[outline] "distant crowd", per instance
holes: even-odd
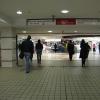
[[[25,65],[26,73],[29,73],[30,72],[30,68],[32,64],[32,60],[34,52],[35,49],[37,56],[37,63],[40,64],[41,64],[41,57],[43,49],[43,44],[42,44],[40,39],[38,40],[35,46],[35,48],[33,42],[31,41],[31,37],[32,36],[28,35],[27,39],[24,40],[19,46],[20,52],[19,56],[21,59],[25,58]],[[91,49],[87,41],[86,43],[84,39],[82,39],[80,45],[80,53],[79,58],[81,58],[82,66],[83,67],[85,67],[85,64],[86,60],[88,57],[90,49]],[[74,42],[71,40],[69,40],[67,45],[67,49],[69,56],[69,60],[72,61],[74,53],[75,53],[75,49]],[[55,42],[54,46],[54,50],[56,54],[57,49],[57,45]],[[93,45],[93,50],[95,53],[95,45]],[[100,50],[100,43],[99,45],[99,52]]]

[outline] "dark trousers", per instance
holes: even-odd
[[[73,54],[71,53],[69,53],[69,60],[72,61]]]
[[[41,63],[41,53],[37,53],[37,62],[40,63]]]
[[[82,67],[85,66],[86,58],[82,58]]]

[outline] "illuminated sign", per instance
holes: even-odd
[[[43,18],[39,19],[28,19],[26,20],[26,24],[30,26],[35,25],[77,25],[75,24],[80,25],[100,25],[100,18],[53,18],[55,19],[49,18]]]
[[[76,19],[74,18],[59,18],[57,19],[56,20],[56,25],[75,25],[76,23]]]

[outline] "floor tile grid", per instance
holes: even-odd
[[[46,83],[46,86],[45,84],[43,88],[45,89],[43,89],[44,93],[43,94],[43,98],[41,99],[46,100],[50,99],[49,98],[50,91],[51,87],[49,82],[50,82],[51,77],[50,72],[52,71],[50,70],[49,69],[50,73],[49,71],[48,74],[47,74],[45,79],[44,84]]]
[[[69,97],[73,98],[71,97],[75,96],[74,97],[76,96],[77,98],[77,94],[79,99],[79,96],[80,98],[79,93],[81,93],[81,98],[83,98],[84,99],[86,95],[87,99],[88,99],[92,97],[92,100],[94,96],[96,100],[96,96],[98,95],[95,95],[98,94],[100,91],[99,89],[98,92],[96,92],[96,94],[94,94],[95,88],[94,90],[95,86],[94,88],[92,84],[91,86],[91,81],[93,77],[91,76],[93,75],[89,75],[88,78],[85,73],[84,74],[83,73],[81,77],[75,76],[77,75],[72,75],[72,78],[70,74],[70,80],[68,80],[68,77],[66,77],[66,81],[71,90],[69,90],[73,93],[68,93],[73,95]],[[91,95],[89,97],[89,95],[86,89],[83,88],[86,87],[89,91]],[[76,85],[77,86],[74,85],[75,83]],[[65,76],[69,76],[67,75],[66,75]],[[74,81],[77,80],[76,82]],[[69,74],[68,72],[67,74]],[[90,81],[89,79],[90,77]],[[84,94],[84,98],[83,96]]]
[[[50,71],[48,77],[47,81],[48,79],[48,86],[46,87],[46,91],[50,92],[48,93],[49,99],[55,99],[56,88],[56,84],[57,74],[55,70],[53,67],[54,70],[53,70],[50,68],[49,67]]]
[[[0,82],[0,86],[1,90],[3,89],[6,93],[2,95],[4,96],[3,97],[7,94],[8,94],[8,98],[10,98],[10,100],[12,95],[12,99],[12,100],[16,99],[17,100],[22,100],[26,99],[27,100],[31,100],[32,97],[35,98],[36,96],[36,99],[32,99],[33,100],[41,100],[42,97],[42,100],[48,100],[52,99],[57,100],[57,99],[64,100],[60,97],[64,97],[63,96],[61,91],[64,83],[66,86],[66,90],[67,100],[87,100],[99,100],[100,98],[99,93],[100,95],[100,89],[99,91],[100,85],[100,72],[99,74],[100,68],[85,68],[85,69],[81,67],[70,68],[62,67],[48,67],[48,69],[38,70],[33,71],[29,74],[24,77],[21,78],[23,78],[21,82],[20,78],[19,80],[15,80],[17,79],[6,81]],[[47,95],[43,94],[44,95],[40,95],[40,91],[42,91],[42,87],[46,88],[44,89],[43,89],[44,91],[48,90],[48,91]],[[53,94],[51,92],[53,88],[54,86],[54,95],[50,95]],[[24,96],[22,96],[23,92],[20,92],[20,90],[24,90]],[[37,95],[33,95],[33,94],[37,89]],[[14,92],[16,92],[14,96],[13,90],[17,90]],[[1,98],[4,100],[8,99],[7,98]],[[32,95],[26,94],[28,93],[32,93]],[[16,95],[19,93],[21,95]],[[60,94],[61,95],[59,97],[58,94]],[[62,78],[65,77],[65,80]],[[6,88],[7,92],[5,90]],[[60,90],[60,93],[59,92]],[[23,99],[20,99],[21,98]]]
[[[22,89],[21,85],[23,85],[24,88],[24,84],[27,89],[28,88],[27,85],[25,85],[25,82],[29,81],[29,80],[26,80],[26,81],[22,82],[21,81],[18,81],[19,83],[22,83],[18,85],[18,83],[16,83],[16,81],[12,82],[10,81],[10,84],[12,84],[12,87],[11,86],[9,86],[9,83],[6,82],[6,83],[9,87],[8,87],[8,89],[7,89],[7,87],[4,86],[5,89],[6,89],[6,93],[3,92],[3,95],[5,95],[6,94],[6,97],[8,95],[9,98],[9,94],[10,96],[13,96],[13,90],[15,90],[18,93],[17,89],[19,90],[18,87],[17,88],[14,88],[14,86],[19,86],[20,87],[20,91],[22,90],[24,90]],[[7,90],[8,90],[9,93],[7,93]],[[20,92],[20,94],[23,94]],[[14,96],[14,97],[17,97],[17,96]],[[20,86],[19,85],[20,85]],[[10,87],[10,88],[9,88]],[[24,89],[25,90],[25,89]],[[11,91],[10,90],[11,90]],[[11,94],[12,94],[12,95]],[[16,95],[17,95],[17,94]],[[0,96],[1,97],[1,96]],[[20,96],[19,96],[20,97]],[[22,96],[21,96],[22,97]]]
[[[46,89],[45,87],[45,92],[43,96],[43,100],[44,100],[45,96],[46,98],[46,100],[47,100],[47,96],[49,100],[50,99],[51,100],[51,99],[54,100],[52,99],[56,100],[56,97],[58,100],[58,97],[62,97],[58,95],[60,95],[60,87],[61,89],[60,84],[61,84],[59,81],[57,80],[59,80],[58,76],[59,76],[56,71],[56,69],[52,68],[54,69],[49,71],[51,72],[48,73],[48,76],[46,80],[47,84]],[[60,83],[59,85],[58,83],[59,83]],[[57,86],[56,87],[56,85],[57,85]]]
[[[65,86],[64,81],[63,72],[62,68],[55,68],[56,75],[55,80],[55,88],[54,99],[56,100],[66,100]],[[54,69],[53,68],[53,70],[54,70]],[[58,98],[59,98],[60,99],[58,99]]]
[[[41,87],[37,93],[37,95],[36,93],[33,97],[33,99],[35,95],[36,99],[37,100],[41,98],[41,100],[42,100],[44,95],[45,89],[47,85],[47,82],[45,82],[46,78],[48,74],[48,70],[46,70],[46,74],[45,72],[44,77],[42,77],[40,82],[39,83]]]
[[[34,92],[33,90],[33,98],[35,95],[36,99],[39,95],[42,88],[44,84],[44,80],[47,74],[47,69],[45,73],[44,74],[44,70],[42,75],[40,74],[39,76],[41,77],[38,79],[41,79],[37,81],[35,86],[36,88]],[[36,72],[37,72],[37,71],[36,70]],[[39,74],[39,73],[38,72],[38,74]]]

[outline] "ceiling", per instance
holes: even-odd
[[[26,33],[47,33],[48,30],[52,30],[53,32],[51,33],[74,33],[74,31],[78,31],[77,33],[81,34],[88,33],[100,33],[100,21],[99,24],[95,23],[96,24],[87,23],[89,24],[80,23],[82,24],[72,25],[39,25],[27,26],[26,23],[26,19],[33,19],[48,18],[52,18],[52,16],[55,16],[55,18],[90,18],[96,18],[94,19],[100,18],[100,0],[0,0],[0,18],[4,20],[6,22],[0,21],[0,27],[9,26],[9,25],[15,27],[16,27],[18,33],[22,33],[22,31],[26,31]],[[66,14],[64,14],[60,13],[61,10],[65,10],[64,9],[71,11],[70,12]],[[17,15],[16,12],[17,10],[20,10],[24,13],[21,15]]]

